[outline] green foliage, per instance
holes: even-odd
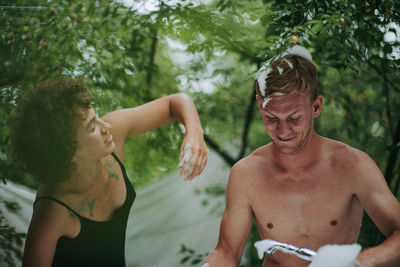
[[[96,1],[51,1],[24,1],[3,1],[0,10],[0,169],[0,181],[13,180],[36,188],[37,185],[32,178],[24,172],[24,166],[19,160],[14,158],[10,143],[10,134],[8,122],[14,112],[16,103],[25,90],[45,80],[62,75],[81,80],[95,99],[97,112],[101,115],[116,109],[137,106],[158,97],[176,92],[178,88],[170,59],[157,53],[158,49],[162,52],[164,43],[151,47],[153,40],[161,38],[157,34],[165,25],[162,20],[164,12],[160,12],[159,18],[154,19],[154,14],[141,15],[115,1],[100,0]],[[128,141],[125,162],[128,174],[133,180],[136,186],[146,184],[169,171],[177,169],[180,145],[183,135],[177,123]],[[7,226],[0,214],[2,227],[0,237],[5,243],[7,255],[17,250],[18,244],[13,228]],[[17,8],[22,6],[35,8]]]
[[[162,20],[163,16],[176,7],[166,7],[158,14],[140,14],[116,1],[101,0],[95,1],[60,1],[54,1],[49,5],[47,1],[13,1],[1,3],[9,8],[0,8],[1,25],[0,32],[0,68],[1,116],[0,123],[2,133],[0,147],[1,158],[0,165],[6,167],[1,169],[1,178],[21,181],[33,187],[38,186],[22,170],[21,163],[13,159],[10,147],[9,132],[7,121],[14,110],[16,101],[25,90],[45,80],[62,75],[81,80],[95,98],[97,110],[100,116],[115,109],[136,106],[158,97],[176,92],[178,88],[174,72],[170,71],[172,62],[168,58],[157,54],[158,48],[161,52],[165,44],[161,43],[151,49],[152,40],[161,38],[157,35],[165,26]],[[129,174],[138,184],[145,184],[153,178],[159,176],[172,169],[176,169],[179,152],[179,144],[183,135],[175,123],[173,126],[165,127],[130,142],[127,148],[130,152],[125,163]],[[21,9],[17,6],[40,7]],[[153,162],[157,162],[160,167],[155,169]],[[152,63],[151,56],[155,55]]]
[[[199,266],[202,261],[207,257],[208,253],[203,254],[199,254],[194,251],[196,250],[187,247],[183,244],[181,244],[181,249],[179,253],[183,255],[182,256],[180,263],[183,264],[190,262],[190,264],[195,266]]]
[[[176,92],[179,88],[192,96],[198,109],[206,134],[235,159],[242,145],[243,136],[248,122],[249,137],[245,149],[246,154],[268,142],[256,105],[252,104],[255,72],[264,61],[276,56],[292,45],[294,35],[298,43],[310,49],[319,73],[319,89],[324,98],[324,110],[315,123],[315,128],[321,135],[342,141],[367,152],[377,163],[384,173],[394,194],[400,195],[399,139],[396,134],[400,124],[399,110],[400,102],[400,56],[392,53],[400,49],[399,41],[384,42],[385,31],[397,32],[395,26],[400,24],[400,2],[395,0],[303,1],[286,0],[242,1],[220,0],[205,4],[193,4],[189,1],[173,4],[161,1],[155,11],[141,14],[112,0],[72,1],[14,0],[2,2],[2,6],[34,6],[42,9],[0,8],[0,180],[17,180],[33,187],[37,186],[23,170],[22,164],[13,158],[10,146],[8,120],[14,111],[16,102],[25,90],[47,79],[61,75],[81,79],[95,99],[99,116],[115,109],[135,106],[161,96]],[[128,173],[137,186],[146,184],[177,168],[180,144],[183,134],[179,124],[175,123],[127,141],[125,163]],[[371,245],[379,240],[376,228],[365,222],[360,239],[364,245]],[[248,245],[248,263],[256,261],[252,244],[258,237],[253,228]],[[176,53],[168,44],[168,39],[177,42],[182,48]],[[186,249],[183,254],[187,261],[195,259],[195,254]],[[210,189],[209,193],[219,195],[221,191]],[[247,116],[253,111],[255,116]],[[203,90],[196,88],[200,84]]]
[[[17,232],[13,226],[9,226],[2,214],[0,211],[0,265],[16,266],[14,260],[17,258],[22,259],[21,247],[24,239],[26,234]],[[20,208],[18,204],[19,203],[6,201],[0,198],[0,205],[5,205],[8,210],[12,212],[16,212]]]

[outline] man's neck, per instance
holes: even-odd
[[[291,171],[299,171],[307,169],[319,158],[320,138],[316,133],[312,131],[309,136],[308,140],[304,146],[300,151],[295,154],[285,154],[278,151],[275,146],[273,150],[274,158],[276,159],[276,163],[278,164],[286,170]]]

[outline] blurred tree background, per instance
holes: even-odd
[[[97,110],[100,116],[114,109],[135,106],[170,93],[182,91],[191,95],[199,111],[209,148],[215,150],[230,165],[269,141],[257,111],[254,87],[255,71],[268,59],[279,54],[296,43],[310,49],[319,72],[319,89],[324,98],[324,110],[316,122],[316,131],[321,135],[341,141],[367,152],[377,163],[395,195],[400,196],[400,166],[398,157],[400,144],[400,12],[400,2],[395,0],[353,0],[293,1],[243,0],[176,1],[160,0],[149,1],[73,0],[0,1],[0,181],[12,180],[36,188],[35,182],[24,171],[22,164],[12,156],[8,120],[13,113],[18,99],[25,90],[45,80],[62,75],[81,80],[95,98]],[[180,144],[184,130],[176,123],[130,140],[127,144],[125,166],[136,187],[151,183],[168,172],[177,169]],[[365,215],[359,242],[365,247],[380,243],[382,236]],[[0,223],[0,246],[12,249],[20,237],[10,226]],[[254,249],[247,249],[243,261],[244,266],[259,265]],[[256,231],[252,231],[249,245],[259,238]]]

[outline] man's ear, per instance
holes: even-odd
[[[322,110],[323,101],[323,97],[322,96],[318,96],[313,102],[312,104],[313,110],[313,117],[315,118],[319,116]]]

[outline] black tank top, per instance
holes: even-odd
[[[94,221],[81,216],[67,205],[55,198],[45,196],[37,198],[34,204],[41,199],[49,199],[57,202],[68,209],[80,219],[81,227],[80,232],[76,238],[61,237],[58,241],[55,254],[53,261],[52,266],[66,266],[70,267],[74,266],[94,266],[98,267],[105,266],[126,266],[125,261],[125,239],[127,222],[130,210],[136,196],[134,189],[126,174],[126,169],[113,152],[113,156],[119,164],[123,174],[126,187],[126,199],[123,205],[114,211],[111,219],[107,221]]]

